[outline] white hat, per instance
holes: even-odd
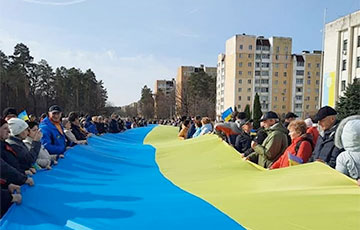
[[[310,118],[308,118],[303,121],[306,123],[307,127],[312,127],[313,125],[312,119]]]
[[[11,118],[8,122],[9,128],[10,130],[10,134],[13,136],[15,136],[21,133],[26,129],[28,128],[28,124],[23,120],[18,118]]]

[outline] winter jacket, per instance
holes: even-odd
[[[318,128],[313,126],[314,127],[311,127],[307,128],[307,129],[306,133],[310,134],[313,138],[313,145],[315,146],[317,142],[318,136],[319,138],[319,133]]]
[[[52,159],[49,153],[44,147],[45,146],[41,145],[40,150],[38,156],[37,160],[36,158],[36,163],[42,168],[46,168],[46,167],[51,165],[51,159]],[[33,139],[29,137],[28,137],[23,141],[30,151],[33,141]]]
[[[110,122],[109,127],[109,133],[118,133],[120,132],[119,128],[118,123],[116,120],[112,119]]]
[[[18,159],[17,154],[8,143],[4,141],[0,141],[0,155],[1,159],[2,159],[11,166],[16,169],[20,172],[22,171],[20,168],[19,160]]]
[[[283,153],[288,146],[288,141],[287,136],[288,130],[280,123],[276,123],[271,127],[265,130],[267,136],[261,145],[257,144],[254,148],[254,152],[248,156],[251,161],[256,162],[262,167],[267,168],[271,166],[273,162],[275,162]]]
[[[96,130],[96,125],[91,121],[91,117],[88,117],[86,120],[85,127],[86,131],[90,133],[92,133],[96,135],[99,133],[97,129]]]
[[[337,158],[336,163],[336,170],[354,179],[360,179],[360,115],[354,115],[356,116],[351,116],[345,119],[340,123],[335,135],[335,145],[340,149],[344,148],[346,150],[340,153]]]
[[[11,194],[8,189],[1,189],[1,199],[0,214],[0,218],[2,218],[4,214],[5,214],[12,204],[12,199],[13,199]]]
[[[303,135],[294,139],[291,144],[284,152],[281,156],[271,167],[271,169],[287,167],[289,166],[289,160],[288,155],[289,153],[298,157],[302,159],[304,163],[308,162],[309,158],[311,157],[313,148],[312,147],[312,140],[311,142],[305,139]],[[298,148],[296,152],[296,147],[298,144]]]
[[[180,131],[178,135],[179,139],[187,139],[187,135],[188,131],[189,128],[187,127],[183,127],[181,131]]]
[[[311,158],[310,161],[314,161],[318,159],[320,159],[333,168],[335,168],[336,164],[336,159],[339,154],[344,149],[340,149],[335,146],[334,141],[335,133],[338,126],[338,122],[336,122],[334,126],[328,130],[320,132],[316,145]]]
[[[28,148],[21,139],[18,138],[13,136],[10,136],[6,141],[16,153],[17,155],[17,159],[18,159],[21,172],[25,172],[27,170],[32,167],[38,157],[41,145],[41,143],[37,141],[33,141],[33,142],[28,150]]]
[[[196,130],[196,126],[194,122],[190,127],[189,132],[188,130],[187,138],[192,138]]]
[[[202,125],[201,130],[199,135],[202,136],[200,135],[204,135],[212,132],[213,131],[213,127],[211,123],[206,124]]]
[[[65,129],[64,131],[67,138],[69,140],[73,143],[78,144],[83,144],[87,143],[87,140],[77,140],[73,132],[70,130]]]
[[[236,137],[235,146],[234,146],[237,151],[244,154],[246,156],[248,156],[253,151],[251,147],[251,143],[252,139],[250,135],[251,134],[245,133],[247,132],[243,132]]]
[[[192,138],[198,137],[200,135],[201,131],[201,127],[196,127],[195,133],[193,134]]]
[[[48,117],[47,116],[40,124],[39,128],[40,128],[43,135],[41,141],[41,143],[47,150],[51,155],[54,154],[58,155],[63,154],[66,150],[66,138],[64,133],[64,131],[62,135],[53,123],[52,123]]]
[[[85,140],[87,139],[86,136],[83,132],[80,127],[74,124],[71,124],[71,131],[74,136],[75,136],[76,140]],[[70,139],[71,141],[73,140],[71,139]]]
[[[19,185],[23,185],[27,179],[27,176],[19,171],[15,168],[13,167],[1,158],[0,159],[0,178],[4,180],[5,180],[7,185],[11,183],[14,184]]]
[[[105,128],[104,123],[100,123],[96,122],[96,124],[95,122],[96,128],[99,134],[101,134],[106,133],[106,132]]]

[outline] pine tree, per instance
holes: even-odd
[[[261,106],[259,98],[259,94],[258,96],[257,92],[254,99],[253,112],[254,128],[256,129],[260,127],[260,121],[259,121],[262,115]]]
[[[341,119],[353,115],[360,115],[360,99],[359,101],[360,95],[360,80],[356,79],[355,79],[353,83],[348,85],[344,93],[344,96],[340,97],[340,98],[336,105],[336,109],[338,113],[338,118]]]
[[[250,106],[251,105],[247,104],[244,110],[245,114],[246,112],[246,116],[249,120],[251,117],[251,115]]]

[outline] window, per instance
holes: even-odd
[[[302,108],[302,104],[295,104],[295,108],[297,109],[301,109]]]
[[[242,88],[238,88],[238,92],[242,92]]]
[[[284,49],[285,51],[286,54],[288,51],[288,47],[286,45]]]
[[[303,84],[303,79],[296,79],[296,84]]]
[[[286,106],[284,105],[282,105],[282,109],[286,109]]]
[[[304,74],[304,70],[296,70],[296,75],[301,76],[305,75]]]
[[[341,91],[344,91],[346,87],[346,82],[347,81],[343,80],[341,82]]]
[[[306,99],[306,101],[310,101],[310,96],[307,96]]]
[[[261,96],[260,101],[268,101],[268,96]]]
[[[282,98],[284,102],[286,99],[285,97]]]
[[[262,76],[269,76],[269,71],[262,71]]]
[[[277,109],[277,105],[275,105],[273,106],[274,110]]]
[[[256,54],[255,59],[261,59],[261,54]]]
[[[278,53],[280,49],[280,47],[278,45],[276,48],[276,52]]]
[[[248,79],[248,84],[251,84],[251,79]]]
[[[277,101],[278,99],[276,95],[274,98],[274,101]]]
[[[276,85],[278,85],[278,80],[275,80],[274,83]]]
[[[317,68],[320,68],[320,63],[317,63]]]
[[[269,63],[261,63],[262,68],[269,68]]]
[[[360,36],[358,36],[357,43],[357,47],[360,47]]]
[[[249,45],[249,50],[252,50],[252,45]]]
[[[255,71],[255,76],[260,76],[260,71]]]
[[[297,95],[296,97],[295,95],[295,99],[298,100],[302,100],[302,96]]]
[[[315,97],[315,101],[318,101],[318,97]]]
[[[260,79],[255,79],[255,84],[259,84],[260,83]]]
[[[302,92],[303,90],[303,88],[301,87],[296,87],[296,92]]]
[[[241,109],[241,105],[236,106],[239,108],[237,109]]]
[[[307,76],[310,77],[311,77],[311,72],[307,72]]]
[[[247,98],[247,101],[250,101],[251,99],[251,97],[249,95]]]
[[[240,50],[242,50],[243,49],[243,45],[240,45]]]
[[[242,67],[242,62],[240,62],[239,65],[239,67]]]
[[[239,75],[242,75],[242,71],[239,71]]]
[[[308,63],[308,68],[311,68],[311,63]]]
[[[307,88],[307,92],[310,93],[311,93],[311,88]]]
[[[252,58],[252,54],[248,54],[248,58]]]
[[[308,86],[309,85],[311,84],[311,80],[309,78],[307,81]]]
[[[348,61],[344,60],[342,62],[342,69],[343,71],[346,70],[346,66],[347,62]]]
[[[316,85],[319,85],[319,80],[316,80]]]
[[[262,54],[262,58],[265,59],[269,59],[270,58],[270,54]]]
[[[343,42],[343,51],[346,51],[347,49],[347,44],[348,42],[346,38]]]
[[[239,79],[239,84],[242,84],[242,79]]]
[[[316,76],[320,76],[320,72],[316,72]]]
[[[242,54],[239,54],[239,58],[242,58]]]
[[[241,101],[241,96],[240,97],[239,95],[238,100]]]
[[[284,79],[283,84],[286,85],[287,81],[285,80]]]
[[[287,60],[288,59],[288,55],[285,55],[285,59]],[[286,67],[287,69],[287,65],[286,63]]]
[[[297,62],[297,66],[304,66],[304,62]]]
[[[275,77],[278,77],[278,72],[275,72]]]
[[[252,75],[252,71],[248,71],[248,75],[251,76]]]
[[[269,82],[269,80],[267,79],[261,79],[261,84],[268,84]]]
[[[306,109],[309,109],[309,105],[306,105]]]
[[[359,68],[360,68],[360,57],[357,57],[357,62],[356,67]]]
[[[252,63],[250,61],[248,64],[248,67],[251,67],[252,65]]]
[[[284,64],[284,68],[287,69],[288,68],[288,64]]]
[[[287,72],[284,72],[283,75],[285,78],[287,76]]]
[[[275,60],[278,60],[279,58],[279,56],[277,55],[275,55]]]
[[[275,65],[275,68],[279,68],[279,64],[277,62]]]
[[[255,65],[256,68],[259,68],[260,66],[260,62],[256,62]]]

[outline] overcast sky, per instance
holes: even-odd
[[[293,38],[293,54],[306,50],[321,49],[321,44],[324,9],[327,8],[327,22],[360,9],[360,0],[304,0],[300,1],[284,0],[185,0],[181,1],[169,0],[146,0],[136,1],[108,0],[0,0],[0,49],[8,55],[12,53],[15,45],[21,42],[26,44],[37,61],[45,58],[53,68],[61,66],[76,67],[84,70],[91,68],[96,74],[98,79],[103,80],[108,91],[109,101],[118,106],[125,105],[139,100],[141,89],[145,84],[153,89],[156,79],[170,79],[176,76],[177,67],[181,65],[197,65],[216,66],[217,54],[224,52],[226,40],[236,34],[262,35],[266,37],[275,36],[288,36]]]

